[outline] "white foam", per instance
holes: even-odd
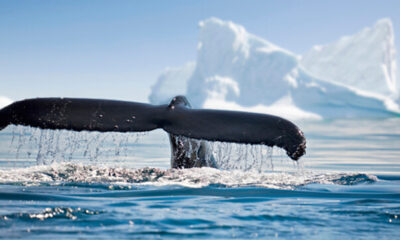
[[[158,186],[176,185],[188,187],[197,188],[213,185],[222,185],[228,187],[240,187],[253,186],[278,189],[291,189],[313,183],[328,184],[351,184],[364,181],[377,181],[376,177],[369,175],[354,173],[321,173],[301,171],[291,172],[264,172],[232,170],[222,170],[210,168],[173,169],[163,170],[155,168],[143,168],[139,169],[121,168],[117,168],[102,166],[77,164],[71,163],[54,163],[52,165],[0,170],[0,183],[19,183],[28,185],[45,183],[48,184],[60,184],[65,182],[82,183],[125,184],[153,185]]]

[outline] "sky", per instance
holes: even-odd
[[[334,42],[342,36],[353,34],[383,18],[390,18],[393,22],[395,37],[400,33],[400,1],[344,0],[292,0],[281,1],[277,0],[249,0],[245,1],[233,0],[188,1],[184,0],[110,1],[11,1],[0,0],[0,96],[5,96],[13,100],[37,97],[63,97],[104,98],[147,102],[151,87],[165,68],[181,66],[190,61],[195,61],[199,28],[198,23],[202,20],[213,17],[232,21],[245,27],[247,31],[300,55],[308,51],[312,46]],[[394,39],[398,50],[400,45],[400,37]]]

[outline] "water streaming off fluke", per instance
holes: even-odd
[[[9,129],[11,135],[8,150],[10,154],[14,154],[16,160],[21,159],[26,159],[35,161],[36,165],[48,165],[54,163],[63,163],[67,162],[84,163],[96,163],[116,165],[122,162],[135,162],[134,156],[142,150],[138,148],[150,133],[130,133],[108,132],[104,133],[83,131],[79,132],[64,130],[44,130],[35,128],[20,126],[11,126]],[[279,170],[277,171],[296,171],[302,168],[301,163],[290,160],[282,149],[269,147],[264,145],[258,145],[217,142],[192,139],[181,136],[178,136],[175,140],[177,144],[186,144],[185,146],[188,150],[184,154],[190,155],[199,151],[200,144],[204,144],[208,150],[205,155],[205,161],[211,163],[219,169],[226,170],[259,171],[258,172]],[[164,144],[160,146],[166,163],[170,163],[170,154],[177,154],[175,153],[170,153],[169,143],[164,140]],[[148,167],[152,167],[150,162]]]

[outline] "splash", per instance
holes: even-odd
[[[376,176],[359,173],[330,173],[306,172],[302,173],[276,172],[264,172],[250,171],[246,172],[238,170],[223,170],[212,168],[170,169],[165,170],[156,168],[149,168],[149,167],[137,169],[125,168],[118,168],[102,166],[77,164],[73,163],[56,163],[46,166],[39,166],[7,170],[0,170],[0,183],[17,183],[25,185],[56,184],[60,184],[71,183],[75,184],[82,183],[96,183],[103,184],[106,188],[111,189],[115,188],[111,184],[117,184],[117,186],[131,186],[131,184],[140,185],[171,186],[179,185],[187,187],[198,188],[215,185],[225,187],[258,187],[278,189],[294,189],[311,183],[328,184],[351,185],[362,183],[369,183],[377,181]],[[120,187],[116,189],[124,189]]]
[[[45,208],[42,212],[38,213],[17,213],[5,215],[0,216],[0,219],[6,220],[13,219],[25,219],[23,220],[36,219],[42,221],[46,219],[57,218],[62,218],[74,220],[83,215],[97,215],[102,213],[102,211],[96,211],[87,209],[77,208],[61,207],[58,207],[54,208]]]

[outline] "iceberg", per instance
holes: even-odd
[[[386,95],[394,98],[398,98],[398,91],[396,75],[397,71],[396,64],[396,52],[394,42],[394,36],[392,24],[389,19],[381,19],[371,28],[366,28],[352,36],[346,36],[333,43],[322,46],[314,46],[308,53],[304,55],[301,61],[301,65],[313,75],[321,80],[334,83],[338,83],[365,91],[371,92],[382,95]]]
[[[265,40],[246,32],[244,28],[231,22],[226,22],[215,18],[211,18],[200,23],[199,49],[195,69],[192,76],[188,79],[187,90],[187,94],[195,107],[201,107],[208,97],[212,87],[216,84],[210,84],[210,79],[227,78],[234,82],[240,90],[240,93],[234,94],[228,85],[224,87],[227,92],[226,100],[233,101],[244,107],[250,107],[259,104],[270,105],[280,98],[285,96],[291,83],[285,80],[285,75],[298,64],[297,56]],[[213,91],[214,96],[217,92]]]
[[[167,103],[174,95],[185,94],[194,107],[200,107],[269,113],[293,119],[303,118],[314,119],[345,117],[379,117],[398,116],[400,112],[398,88],[396,76],[396,60],[392,25],[389,19],[381,20],[371,28],[367,28],[352,36],[341,38],[338,42],[312,48],[306,55],[299,56],[272,43],[249,33],[241,26],[229,21],[224,21],[213,17],[201,22],[196,63],[190,63],[181,68],[165,70],[153,87],[149,100],[154,104]]]

